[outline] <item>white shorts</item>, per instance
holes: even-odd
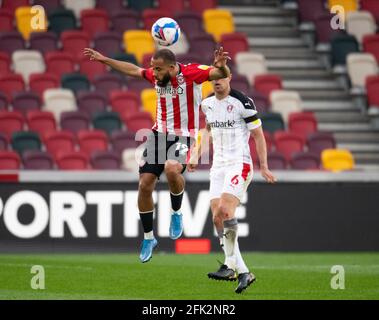
[[[226,193],[231,194],[238,198],[241,201],[242,198],[247,189],[247,188],[251,181],[253,176],[253,168],[251,163],[241,163],[239,164],[216,168],[211,168],[210,173],[210,199],[220,198],[222,193]]]

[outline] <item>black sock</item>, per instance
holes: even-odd
[[[179,194],[176,195],[170,192],[171,202],[172,206],[172,210],[176,212],[177,211],[181,208],[182,200],[184,192],[184,188],[183,191]]]
[[[153,211],[149,212],[143,213],[140,213],[140,216],[144,232],[145,233],[147,233],[153,230]]]

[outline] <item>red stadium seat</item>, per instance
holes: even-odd
[[[111,15],[119,12],[124,9],[124,4],[123,6],[124,0],[111,0],[113,1],[105,0],[97,0],[96,3],[96,8],[105,10],[107,12]]]
[[[165,16],[160,16],[163,17],[172,17],[177,13],[184,11],[185,11],[185,1],[183,0],[174,0],[176,1],[168,0],[159,0],[158,4],[159,3],[158,7],[161,11],[162,10],[169,12],[169,15]]]
[[[107,32],[100,32],[95,35],[93,40],[95,49],[100,52],[104,55],[108,56],[112,56],[122,51],[122,37],[120,33],[116,31],[109,31]]]
[[[56,75],[60,80],[62,76],[62,75],[68,73],[72,73],[75,71],[74,64],[74,60],[73,55],[66,52],[61,52],[55,51],[57,52],[50,52],[46,53],[45,58],[46,65],[48,73],[52,73]]]
[[[110,93],[110,102],[112,110],[117,112],[121,115],[124,113],[128,113],[130,114],[135,113],[140,111],[140,99],[138,94],[134,91],[128,90],[129,91],[119,90],[112,90]]]
[[[303,138],[299,135],[295,133],[282,131],[276,131],[274,134],[274,141],[276,146],[276,150],[282,153],[285,157],[288,162],[290,160],[293,153],[303,151],[304,143],[304,142]]]
[[[0,111],[7,111],[8,109],[8,103],[9,105],[8,99],[6,95],[4,93],[0,92]]]
[[[13,21],[14,19],[14,15],[12,11],[7,9],[1,8],[0,9],[0,28],[1,32],[8,31],[13,31],[14,29]]]
[[[376,0],[360,0],[360,6],[361,10],[368,11],[373,15],[376,20],[377,24],[379,24],[379,2]]]
[[[56,160],[57,165],[59,169],[64,170],[88,170],[89,168],[89,161],[88,157],[84,152],[78,151],[63,151],[59,153],[58,154]]]
[[[189,7],[190,11],[192,11],[202,14],[204,10],[209,9],[216,8],[218,1],[216,0],[200,0],[202,1],[196,0],[188,0]]]
[[[368,76],[366,79],[366,88],[368,104],[370,108],[375,107],[375,108],[379,108],[379,76],[375,75],[373,76]]]
[[[61,40],[64,53],[65,52],[72,54],[76,60],[78,60],[83,57],[83,48],[89,47],[90,45],[90,41],[88,33],[83,31],[75,30],[66,30],[61,33]]]
[[[105,132],[101,130],[83,130],[78,132],[78,143],[79,141],[80,150],[84,152],[88,155],[90,156],[93,151],[104,151],[108,149],[108,138]]]
[[[104,74],[96,76],[93,81],[96,91],[100,91],[108,96],[112,90],[121,90],[123,86],[123,82],[121,77],[119,75],[115,74],[107,73],[109,74]]]
[[[302,136],[304,140],[306,139],[309,134],[317,131],[317,120],[314,113],[312,112],[295,112],[289,114],[289,119],[288,126],[290,131],[298,134]]]
[[[187,35],[193,35],[202,34],[204,33],[202,16],[198,13],[194,12],[185,11],[179,13],[174,16],[175,21],[177,21],[180,27],[181,31]]]
[[[299,152],[293,154],[290,160],[290,166],[292,169],[299,170],[320,170],[320,155],[315,154],[310,152]]]
[[[0,170],[16,170],[20,169],[21,164],[21,160],[19,155],[16,152],[12,151],[0,151]]]
[[[107,96],[99,92],[85,91],[79,91],[77,95],[77,100],[79,111],[87,112],[86,113],[91,116],[93,113],[99,112],[106,111],[107,105],[108,105],[108,101]]]
[[[39,73],[37,74],[31,74],[29,79],[29,83],[30,89],[38,94],[39,94],[40,98],[44,97],[43,96],[43,93],[46,89],[57,88],[60,86],[60,81],[56,74],[50,73]]]
[[[95,151],[91,154],[90,159],[91,166],[93,169],[102,170],[119,170],[121,166],[121,160],[120,155],[115,152],[111,151]]]
[[[155,21],[162,17],[170,17],[170,12],[166,10],[155,9],[147,8],[149,9],[145,9],[142,13],[142,18],[144,26],[145,29],[150,30]]]
[[[29,0],[2,0],[2,8],[10,10],[12,12],[14,12],[16,8],[23,6],[29,6]]]
[[[281,90],[283,89],[281,76],[273,74],[261,74],[263,75],[259,75],[255,76],[254,83],[254,89],[261,93],[266,97],[269,98],[271,91],[276,90]]]
[[[8,138],[10,138],[13,132],[20,131],[24,130],[23,129],[24,123],[24,119],[21,113],[16,111],[1,111],[0,114],[0,132],[6,134]]]
[[[237,32],[233,32],[235,33],[230,33],[221,35],[221,41],[220,45],[223,47],[226,52],[229,52],[229,54],[232,59],[233,60],[238,52],[244,52],[249,50],[249,46],[247,38],[245,34],[243,33]]]
[[[23,158],[24,169],[31,170],[50,170],[54,169],[54,160],[52,156],[47,152],[35,150],[28,150],[23,153],[22,159]]]
[[[88,77],[89,80],[92,81],[96,78],[95,77],[103,74],[107,72],[107,70],[106,65],[93,61],[89,60],[87,56],[82,56],[79,60],[79,69],[81,74],[83,74]]]
[[[96,33],[100,32],[104,32],[109,30],[109,23],[110,25],[109,16],[108,14],[105,10],[101,9],[87,9],[81,11],[81,23],[82,29],[88,33],[91,39],[92,38],[93,38]]]
[[[50,132],[50,131],[45,133],[43,137],[43,141],[46,147],[47,151],[53,155],[56,159],[58,153],[62,151],[65,152],[69,152],[74,151],[75,145],[75,137],[73,133],[69,131],[54,131]]]
[[[376,34],[372,35],[367,35],[363,37],[363,51],[370,53],[374,55],[376,59],[378,64],[379,64],[379,34]]]
[[[0,132],[0,150],[7,150],[8,146],[8,138],[6,134]]]
[[[268,152],[267,158],[269,170],[286,170],[288,165],[288,163],[286,157],[281,153],[277,151],[272,151],[274,152]]]
[[[335,149],[336,147],[336,142],[332,133],[326,132],[316,132],[309,134],[306,141],[308,148],[309,151],[315,154],[320,155],[323,150],[328,149]]]
[[[141,129],[151,129],[154,123],[149,112],[137,112],[139,113],[130,114],[126,113],[121,115],[123,121],[127,127],[128,131],[132,132],[136,132]]]
[[[26,116],[27,122],[28,127],[30,131],[38,132],[41,136],[46,133],[52,131],[56,131],[56,124],[55,119],[53,113],[46,111],[29,111]]]
[[[0,74],[4,74],[9,73],[11,72],[10,65],[11,65],[11,61],[8,53],[4,52],[0,52]]]
[[[0,75],[0,92],[2,91],[7,97],[9,101],[13,98],[13,94],[20,92],[25,90],[25,84],[23,78],[20,74],[3,74],[5,75]]]
[[[21,34],[17,31],[10,31],[6,32],[0,32],[0,51],[10,54],[17,50],[24,50],[25,46],[24,40]]]
[[[57,34],[51,31],[46,31],[48,32],[32,32],[30,35],[30,48],[34,50],[37,50],[44,54],[48,52],[57,51],[58,49],[58,39]]]
[[[302,22],[313,22],[315,21],[317,17],[326,12],[325,4],[325,0],[311,0],[313,1],[305,0],[297,0],[298,7],[300,20]]]
[[[11,102],[14,111],[18,111],[25,115],[28,111],[39,110],[41,109],[42,103],[40,98],[38,94],[33,92],[26,91],[22,92],[19,92],[14,94]]]
[[[123,10],[113,13],[111,18],[113,27],[114,30],[120,33],[122,33],[126,30],[134,30],[139,29],[139,23],[140,19],[139,15],[140,14],[135,11],[130,9],[123,9]]]
[[[60,121],[60,125],[63,131],[64,130],[70,131],[76,134],[81,130],[85,130],[89,129],[90,125],[90,119],[89,115],[85,112],[81,111],[67,111],[61,113]]]
[[[118,130],[111,133],[111,142],[113,149],[114,150],[120,154],[126,149],[130,148],[133,149],[137,148],[138,146],[141,142],[135,141],[135,134],[128,131]]]

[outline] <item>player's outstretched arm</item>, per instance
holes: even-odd
[[[209,79],[210,81],[229,77],[230,75],[230,70],[228,66],[227,65],[227,61],[232,59],[228,56],[228,52],[224,52],[222,47],[218,48],[220,49],[215,50],[214,55],[214,62],[213,66],[216,67],[212,69],[209,74]]]
[[[277,181],[275,177],[271,172],[268,167],[267,156],[267,149],[264,134],[261,126],[250,131],[255,141],[256,149],[260,163],[260,168],[261,174],[266,181],[270,183],[274,183]]]
[[[83,52],[83,54],[87,56],[92,60],[100,62],[109,66],[113,69],[114,69],[125,74],[126,75],[133,77],[142,78],[142,68],[139,67],[131,63],[120,61],[107,57],[96,51],[90,48],[85,48]]]

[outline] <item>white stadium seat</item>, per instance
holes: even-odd
[[[347,58],[347,65],[348,73],[351,83],[353,87],[365,87],[365,81],[367,76],[374,75],[378,73],[378,66],[375,58],[372,54],[368,53],[350,53]]]
[[[237,69],[238,73],[246,76],[251,84],[253,84],[255,76],[267,73],[267,69],[266,62],[264,55],[259,53],[245,52],[238,52],[235,57]]]
[[[300,96],[298,92],[294,91],[282,90],[273,90],[269,96],[272,108],[271,107],[272,111],[281,113],[285,122],[288,123],[288,117],[291,112],[297,112],[302,111],[302,101]]]
[[[48,89],[44,91],[43,96],[44,102],[45,104],[43,109],[46,111],[49,111],[53,113],[58,123],[59,123],[60,119],[61,112],[72,111],[76,111],[77,107],[75,97],[72,91],[67,89]]]
[[[41,73],[45,72],[46,66],[42,55],[39,51],[33,50],[18,50],[12,53],[12,60],[15,73],[20,73],[23,77],[25,82],[28,83],[30,74],[35,73]]]

